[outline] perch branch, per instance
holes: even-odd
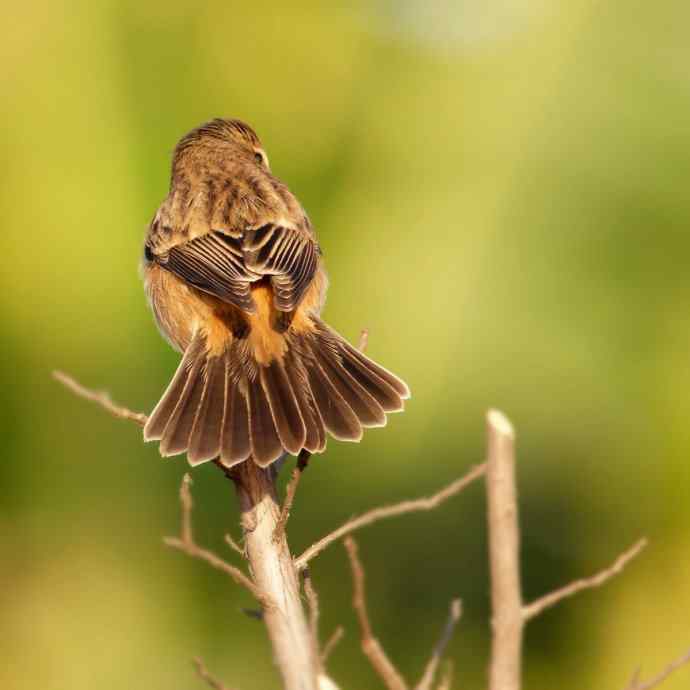
[[[358,556],[358,548],[354,539],[350,535],[343,541],[349,557],[353,581],[353,607],[358,618],[361,632],[361,647],[363,652],[380,678],[389,690],[407,690],[407,686],[403,678],[389,659],[377,639],[373,636],[367,610],[365,592],[365,573]]]
[[[212,552],[199,546],[194,542],[191,519],[193,504],[190,487],[191,481],[189,474],[185,474],[180,487],[181,521],[180,537],[164,537],[164,544],[179,550],[194,558],[205,561],[212,567],[225,573],[233,579],[235,583],[244,587],[266,608],[271,604],[267,595],[256,586],[249,577],[238,568],[228,563]]]
[[[472,468],[467,474],[448,485],[432,496],[406,501],[396,504],[373,509],[357,517],[351,519],[332,532],[308,547],[295,561],[296,569],[301,570],[315,557],[330,545],[357,530],[382,520],[413,512],[432,510],[460,492],[475,480],[484,475],[486,471],[486,462]]]
[[[231,690],[220,681],[213,676],[206,668],[203,662],[200,658],[196,657],[193,661],[196,668],[197,673],[199,677],[215,690]]]
[[[277,542],[283,538],[285,529],[299,484],[303,473],[308,465],[311,454],[307,450],[302,449],[299,454],[296,466],[292,473],[291,479],[287,485],[286,494],[278,521],[273,536],[274,541]]]
[[[537,616],[547,609],[576,594],[583,590],[599,587],[615,576],[622,572],[626,565],[640,553],[646,546],[648,542],[643,538],[634,544],[617,558],[610,566],[591,577],[577,580],[555,591],[545,595],[523,607],[522,613],[524,620],[528,621]]]
[[[242,463],[233,468],[233,478],[238,496],[242,515],[241,520],[248,559],[255,586],[267,595],[272,605],[264,608],[263,619],[272,644],[275,660],[282,677],[284,690],[315,690],[328,681],[318,678],[319,662],[310,633],[309,624],[302,604],[298,575],[284,534],[276,541],[275,536],[280,513],[274,473],[270,468],[263,469],[251,461]]]
[[[662,683],[673,673],[690,662],[690,650],[672,662],[655,677],[647,681],[640,683],[638,679],[639,672],[636,672],[631,682],[624,690],[650,690],[657,687]]]
[[[454,599],[451,603],[447,622],[441,636],[434,649],[420,681],[414,690],[431,690],[434,679],[440,662],[457,624],[460,619],[462,612],[462,605],[460,599]]]
[[[524,621],[522,611],[519,564],[519,537],[517,497],[515,475],[514,431],[508,419],[498,410],[490,410],[486,416],[488,452],[486,488],[487,494],[491,583],[492,623],[492,645],[489,672],[489,690],[519,690],[521,681],[521,652]]]
[[[113,402],[109,395],[104,391],[96,391],[85,387],[67,374],[57,370],[53,372],[53,377],[76,395],[87,400],[94,402],[112,415],[117,418],[130,420],[143,427],[146,423],[148,418],[145,414],[136,412]]]

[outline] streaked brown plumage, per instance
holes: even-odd
[[[170,191],[151,221],[145,244],[143,271],[146,291],[160,330],[176,349],[184,353],[179,368],[144,428],[145,440],[160,440],[160,454],[167,456],[186,452],[191,465],[218,458],[228,468],[249,458],[264,467],[286,453],[297,454],[302,448],[317,454],[325,449],[327,432],[341,440],[359,441],[363,427],[384,426],[387,413],[401,410],[410,391],[402,381],[355,349],[318,317],[325,299],[327,281],[314,231],[302,207],[286,186],[272,175],[258,137],[249,126],[238,121],[216,119],[188,133],[177,145],[173,159]]]

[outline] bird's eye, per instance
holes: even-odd
[[[264,163],[264,159],[262,153],[260,152],[256,152],[254,156],[256,162],[261,165]]]

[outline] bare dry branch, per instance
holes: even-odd
[[[212,675],[210,673],[206,668],[203,662],[200,658],[196,657],[193,661],[198,675],[204,681],[212,688],[216,690],[232,690],[226,686]]]
[[[368,345],[369,334],[368,329],[362,329],[360,335],[359,343],[358,344],[358,348],[360,352],[364,353]]]
[[[524,620],[528,621],[539,615],[545,610],[578,593],[582,590],[599,587],[615,576],[622,572],[626,565],[640,553],[647,545],[647,539],[641,539],[620,555],[616,559],[610,566],[591,577],[577,580],[555,591],[543,596],[531,603],[523,607],[522,613]]]
[[[190,490],[191,480],[190,474],[185,474],[182,480],[180,491],[181,519],[180,537],[167,537],[163,540],[166,545],[179,550],[192,557],[205,561],[214,568],[226,573],[238,584],[246,588],[265,608],[271,605],[269,598],[253,583],[251,579],[238,568],[228,563],[212,552],[199,546],[194,542],[191,518],[193,503]]]
[[[517,494],[515,476],[514,430],[508,419],[499,411],[491,410],[486,414],[488,451],[486,488],[487,492],[492,611],[492,647],[489,671],[489,690],[519,690],[521,683],[521,656],[523,625],[519,562],[519,536]]]
[[[242,516],[241,520],[248,559],[255,585],[270,598],[273,605],[264,609],[264,620],[273,648],[275,661],[281,673],[284,690],[316,690],[325,683],[319,676],[319,660],[314,648],[301,597],[299,580],[285,536],[276,541],[274,537],[281,512],[277,497],[275,474],[270,468],[264,469],[249,461],[237,466],[233,477],[239,499]]]
[[[246,555],[245,551],[233,538],[229,533],[224,534],[224,539],[226,543],[230,548],[241,556],[241,557],[246,559]]]
[[[282,539],[294,500],[303,472],[307,468],[311,454],[307,451],[302,449],[299,454],[296,466],[293,472],[290,480],[287,486],[286,493],[280,516],[273,535],[274,542],[276,542]]]
[[[453,679],[454,667],[453,663],[450,659],[447,663],[445,671],[438,686],[437,686],[436,690],[451,690],[452,682]]]
[[[461,492],[464,488],[486,473],[486,462],[472,468],[467,474],[448,485],[432,496],[411,500],[388,506],[378,507],[350,520],[306,549],[300,556],[295,559],[295,564],[298,570],[302,569],[316,556],[334,542],[355,531],[379,521],[409,513],[432,510],[450,498]]]
[[[320,656],[321,664],[325,666],[330,656],[337,645],[342,639],[344,635],[344,629],[342,626],[338,626],[334,631],[324,646]]]
[[[462,605],[460,599],[454,599],[450,605],[449,615],[445,626],[440,638],[434,648],[431,656],[423,674],[415,690],[431,690],[434,679],[439,665],[447,646],[451,639],[456,626],[462,614]]]
[[[319,599],[311,579],[311,573],[307,567],[302,572],[305,595],[308,603],[310,632],[314,650],[315,657],[321,662],[322,657],[320,653],[320,647],[318,626],[320,614]]]
[[[96,391],[85,387],[68,374],[57,370],[52,372],[53,378],[61,383],[76,395],[87,400],[94,402],[115,417],[132,421],[143,427],[146,423],[148,418],[145,414],[136,412],[113,402],[109,395],[104,391]]]
[[[407,690],[407,684],[387,656],[377,639],[373,636],[366,605],[365,586],[365,573],[358,556],[358,548],[354,539],[350,535],[343,541],[349,557],[353,581],[353,606],[359,622],[361,633],[361,649],[370,662],[373,668],[389,690]]]
[[[658,686],[662,683],[673,673],[677,670],[690,663],[690,650],[669,664],[666,668],[653,678],[640,684],[639,679],[639,669],[635,673],[630,683],[624,690],[650,690]]]

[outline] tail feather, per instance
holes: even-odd
[[[144,429],[144,440],[148,441],[161,439],[168,423],[179,402],[189,378],[189,374],[193,364],[197,359],[202,350],[202,338],[194,338],[188,347],[171,382],[160,400],[149,417]]]
[[[383,408],[371,394],[359,383],[352,377],[344,367],[342,359],[338,354],[325,349],[316,349],[316,356],[324,372],[364,427],[376,427],[385,426],[386,418]]]
[[[165,428],[160,445],[160,451],[163,456],[170,456],[182,453],[188,449],[190,436],[201,400],[204,387],[203,373],[204,363],[204,357],[199,357],[192,364],[186,384],[177,404]]]
[[[314,329],[306,332],[286,331],[285,356],[265,364],[256,361],[246,339],[235,339],[221,356],[210,355],[203,334],[197,333],[187,349],[171,383],[150,417],[144,429],[145,440],[160,440],[160,452],[165,456],[186,452],[192,466],[217,458],[222,465],[231,467],[250,458],[262,467],[270,465],[285,453],[298,454],[303,448],[313,453],[323,452],[326,446],[326,430],[338,440],[359,441],[364,427],[385,426],[387,413],[402,410],[410,391],[401,380],[357,350],[317,318]]]
[[[192,466],[217,458],[220,452],[221,434],[225,403],[225,361],[219,357],[208,357],[204,374],[205,384],[189,441],[188,459]]]
[[[315,358],[313,361],[308,363],[307,367],[309,382],[316,404],[327,430],[338,440],[359,441],[362,436],[362,428],[358,418],[334,386]]]
[[[251,450],[247,401],[238,384],[230,379],[228,367],[226,386],[226,404],[221,435],[221,450],[220,461],[225,467],[230,467],[245,460],[250,456]]]
[[[301,413],[305,428],[305,439],[303,447],[311,453],[320,453],[325,450],[326,442],[326,432],[323,421],[317,407],[311,390],[309,386],[307,374],[300,358],[290,351],[286,355],[285,369],[287,373]]]
[[[260,368],[261,384],[269,404],[274,424],[283,448],[295,456],[303,448],[306,438],[306,430],[298,401],[282,364],[274,360],[268,365]]]
[[[284,453],[281,441],[276,430],[267,397],[262,387],[259,377],[252,381],[248,381],[248,400],[249,434],[251,445],[251,454],[254,461],[263,468],[276,460]]]

